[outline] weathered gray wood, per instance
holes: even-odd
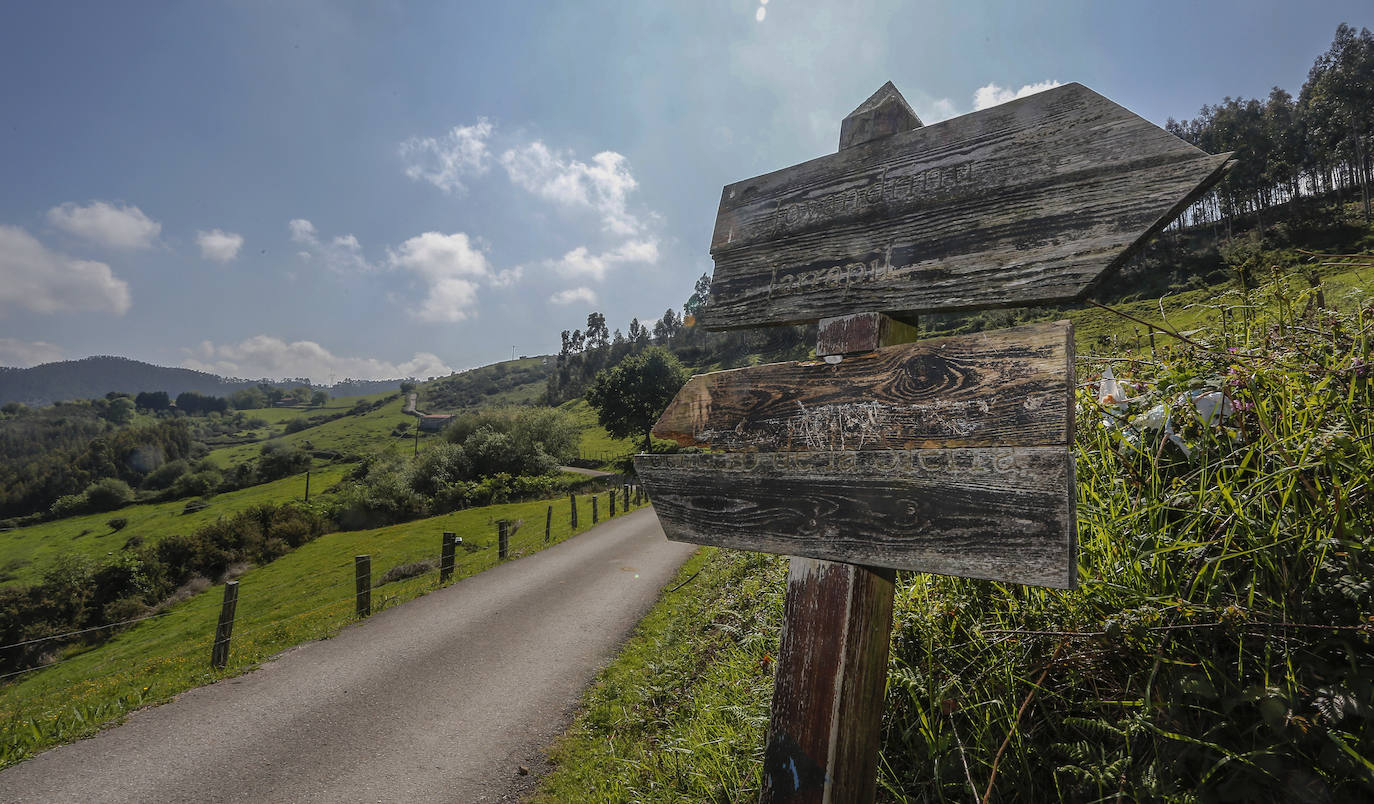
[[[1074,587],[1076,574],[1073,458],[1067,446],[1012,448],[956,448],[925,450],[638,455],[637,466],[667,536],[671,540],[974,578],[1066,588]]]
[[[227,665],[235,618],[239,581],[227,581],[225,587],[221,610],[218,620],[214,642],[212,648],[211,665],[216,668],[223,668]]]
[[[608,518],[613,518],[616,513],[616,491],[613,489],[607,491],[608,497]]]
[[[452,576],[455,564],[455,553],[457,541],[455,532],[443,532],[441,540],[441,553],[439,582],[442,584],[448,582]]]
[[[575,530],[578,526],[577,505],[575,493],[570,493],[569,497],[570,501],[570,527]]]
[[[370,555],[356,555],[355,560],[355,615],[360,618],[370,616],[371,612],[371,582]]]
[[[1070,84],[982,111],[875,140],[783,170],[728,185],[723,191],[711,249],[715,264],[710,301],[697,317],[706,327],[716,329],[803,322],[855,312],[912,313],[1059,302],[1079,297],[1099,275],[1119,264],[1219,178],[1229,155],[1209,155],[1079,84]]]
[[[653,428],[654,436],[685,445],[743,451],[891,450],[951,446],[1034,446],[1070,443],[1072,428],[1073,333],[1071,322],[1061,321],[890,346],[830,363],[825,360],[778,363],[693,376],[676,397]],[[850,326],[851,334],[870,336]]]
[[[498,559],[503,560],[507,559],[509,554],[509,524],[507,520],[500,520],[498,523]]]
[[[595,494],[591,495],[592,517],[592,524],[597,524],[599,519],[598,508],[598,498]]]
[[[876,770],[893,611],[894,572],[886,570],[794,557],[790,564],[768,742],[764,757],[761,802],[768,804],[816,804],[873,801],[876,788]]]
[[[923,125],[919,118],[890,80],[846,117],[842,120],[838,147],[841,151],[854,146],[917,128]]]

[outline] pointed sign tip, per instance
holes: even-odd
[[[840,150],[904,131],[922,127],[922,122],[900,92],[891,81],[887,81],[865,101],[844,118],[841,125]]]

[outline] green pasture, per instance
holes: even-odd
[[[0,585],[36,582],[55,557],[74,553],[83,554],[102,564],[132,539],[141,539],[144,544],[154,544],[167,535],[190,532],[203,525],[256,505],[277,504],[305,498],[305,474],[213,496],[204,510],[182,513],[192,498],[160,503],[130,505],[113,511],[66,518],[0,533]],[[338,483],[349,469],[347,465],[339,464],[319,467],[311,471],[311,497]],[[114,519],[126,519],[128,524],[116,531],[107,524]]]

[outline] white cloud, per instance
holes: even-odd
[[[219,229],[214,229],[207,232],[202,230],[197,232],[196,239],[204,259],[225,263],[235,259],[244,242],[243,235],[225,232]]]
[[[959,112],[955,103],[950,98],[940,98],[923,105],[917,112],[924,125],[929,125],[957,116]]]
[[[405,173],[410,179],[427,181],[446,192],[460,192],[465,190],[463,178],[485,174],[491,156],[486,143],[493,131],[493,125],[485,118],[479,118],[476,124],[469,126],[456,126],[440,138],[426,137],[413,137],[400,144],[400,155],[407,162]]]
[[[63,357],[62,347],[43,341],[27,341],[11,338],[0,338],[0,366],[24,368],[51,362],[60,361]]]
[[[410,360],[396,363],[370,358],[336,356],[317,342],[304,340],[289,343],[282,339],[264,334],[252,337],[235,344],[216,345],[206,340],[193,349],[184,350],[190,355],[181,363],[183,367],[232,377],[255,378],[265,377],[273,379],[307,377],[318,383],[326,382],[329,377],[377,380],[446,375],[453,371],[442,359],[429,352],[416,352]]]
[[[586,277],[599,281],[604,280],[609,269],[618,264],[638,262],[652,264],[657,262],[659,254],[657,242],[652,239],[626,241],[616,248],[598,255],[590,253],[586,246],[580,246],[566,253],[558,260],[552,260],[547,263],[562,276],[573,278]]]
[[[317,231],[312,222],[306,219],[292,219],[288,224],[292,241],[304,244],[318,244]]]
[[[147,249],[154,245],[161,231],[161,224],[151,219],[135,206],[115,206],[103,201],[95,201],[83,207],[69,201],[48,211],[47,218],[50,224],[67,232],[108,248],[117,249]]]
[[[427,232],[403,242],[398,250],[388,252],[388,262],[391,267],[406,270],[421,278],[428,286],[428,293],[417,314],[425,321],[459,321],[467,318],[477,302],[478,281],[492,279],[507,283],[514,280],[511,273],[503,271],[504,277],[495,277],[485,254],[462,232],[447,235],[437,232]]]
[[[1019,98],[1045,91],[1062,85],[1056,80],[1048,80],[1033,84],[1025,85],[1016,90],[1002,87],[994,83],[990,83],[976,90],[973,98],[975,110],[981,110]]]
[[[128,284],[115,276],[106,263],[73,259],[48,249],[24,230],[17,227],[0,225],[0,308],[10,306],[26,308],[39,313],[74,311],[112,312],[121,316],[130,308],[131,300]]]
[[[617,235],[632,235],[640,230],[641,222],[627,210],[627,195],[638,186],[630,171],[627,158],[616,152],[606,151],[596,154],[588,164],[573,158],[570,153],[554,152],[539,140],[517,148],[505,151],[499,159],[512,182],[535,195],[563,206],[593,210],[600,217],[603,229]]]
[[[353,234],[340,235],[326,241],[320,238],[318,231],[311,221],[304,219],[292,219],[288,224],[291,240],[305,247],[297,256],[309,261],[318,260],[328,268],[339,272],[372,270],[373,266],[368,262],[363,254],[361,244]]]
[[[578,288],[567,289],[554,294],[550,297],[550,301],[555,304],[564,305],[580,302],[591,306],[597,302],[597,295],[592,289],[585,287],[576,287]]]
[[[765,20],[767,11],[766,7],[764,5],[760,5],[756,10],[755,17],[757,22],[762,22]]]
[[[524,274],[524,266],[515,266],[515,267],[501,270],[493,275],[490,280],[490,285],[494,287],[508,287],[514,285],[522,279]]]

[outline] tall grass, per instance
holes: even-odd
[[[1061,591],[917,574],[899,576],[880,766],[880,801],[1353,801],[1374,799],[1374,583],[1368,549],[1374,521],[1370,485],[1374,470],[1374,390],[1368,368],[1374,311],[1367,307],[1343,314],[1308,307],[1309,292],[1279,276],[1262,288],[1214,303],[1219,324],[1145,358],[1134,352],[1082,358],[1077,440],[1081,586]],[[713,608],[699,608],[708,625],[661,627],[641,634],[672,654],[637,659],[633,650],[609,670],[608,680],[634,678],[634,663],[682,669],[680,679],[641,673],[660,694],[621,689],[618,709],[599,692],[591,696],[591,713],[557,755],[563,763],[546,788],[561,791],[569,779],[596,777],[603,801],[746,801],[756,797],[762,743],[755,716],[767,710],[769,685],[755,680],[775,649],[783,583],[777,559],[761,565],[743,554],[721,552],[685,590],[704,596],[701,606],[754,578],[749,595],[724,598],[735,609],[730,640],[722,640]],[[706,702],[740,693],[729,705],[752,716],[739,724],[717,721],[710,735],[692,728]],[[1108,364],[1128,380],[1128,404],[1099,403],[1097,377]],[[1231,414],[1202,418],[1197,397],[1214,391]]]

